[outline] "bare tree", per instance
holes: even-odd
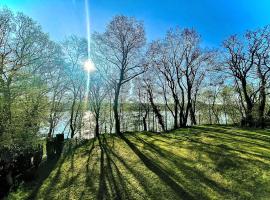
[[[269,81],[270,69],[270,26],[266,26],[266,27],[258,29],[254,31],[249,31],[246,33],[246,37],[249,42],[249,46],[254,46],[255,55],[254,59],[254,63],[259,81],[259,103],[258,112],[259,120],[259,124],[263,129],[265,124],[264,120],[265,116],[265,111],[266,101],[267,91],[266,91],[268,87],[267,82]]]
[[[121,134],[120,128],[119,107],[119,98],[121,91],[122,86],[143,72],[141,67],[140,52],[145,43],[145,34],[143,24],[132,18],[124,16],[116,16],[108,25],[105,32],[102,34],[95,34],[94,37],[98,44],[100,55],[110,64],[111,68],[112,75],[110,81],[113,86],[114,90],[114,98],[113,107],[115,122],[115,130],[116,134]]]
[[[156,76],[159,78],[161,88],[162,88],[166,105],[169,110],[173,116],[174,120],[174,127],[175,129],[179,127],[178,124],[178,118],[180,103],[178,95],[178,92],[176,78],[176,69],[175,62],[176,60],[172,61],[171,59],[175,58],[175,54],[173,55],[174,52],[172,48],[167,42],[165,39],[164,43],[162,43],[158,41],[152,43],[148,51],[148,55],[150,58],[150,65],[156,68],[160,74],[160,75]],[[168,97],[168,92],[167,94],[166,86],[168,87],[174,102],[173,103],[174,108],[171,108],[169,103],[168,102],[170,97]]]
[[[150,45],[149,56],[151,60],[151,64],[158,70],[161,76],[161,86],[163,91],[165,102],[169,111],[170,111],[174,118],[174,128],[183,127],[187,125],[188,118],[190,117],[192,124],[196,124],[195,112],[197,96],[201,84],[205,76],[207,65],[211,64],[213,53],[210,51],[203,50],[200,46],[200,37],[197,32],[191,29],[181,29],[177,28],[174,30],[169,30],[164,40],[154,42]],[[167,102],[171,97],[173,100],[173,110]],[[171,95],[167,94],[169,89]],[[168,89],[165,91],[165,84]]]
[[[62,45],[65,57],[66,63],[65,73],[68,78],[68,90],[70,106],[69,126],[70,128],[71,138],[75,137],[74,136],[81,128],[83,113],[83,101],[85,96],[86,76],[82,66],[84,61],[86,60],[87,52],[87,42],[85,39],[74,36],[71,36],[65,40]]]
[[[250,40],[250,34],[246,34],[242,40],[236,36],[232,36],[223,43],[226,50],[226,55],[225,66],[228,71],[233,78],[235,82],[235,86],[240,98],[245,115],[245,119],[241,120],[248,126],[254,126],[254,121],[252,113],[257,99],[257,95],[259,91],[259,88],[256,79],[255,71],[256,55],[258,51],[259,47],[259,42]]]
[[[100,132],[100,121],[102,113],[102,109],[104,109],[104,101],[107,95],[110,88],[109,85],[107,85],[105,80],[103,79],[105,78],[101,73],[101,71],[98,71],[91,75],[89,91],[89,97],[90,107],[93,112],[93,113],[95,120],[95,136],[99,136]]]
[[[155,69],[156,68],[150,67],[149,66],[141,78],[142,89],[144,90],[152,109],[153,113],[153,130],[154,128],[154,124],[155,120],[154,119],[154,115],[157,119],[158,123],[160,126],[162,131],[164,131],[166,130],[163,117],[160,111],[160,107],[158,105],[155,101],[155,96],[159,95],[158,94],[157,90],[158,90],[157,86],[157,81],[158,79],[156,78],[158,75]],[[149,114],[148,115],[149,117]]]
[[[48,94],[47,94],[49,101],[49,106],[48,104],[49,110],[48,122],[49,124],[48,137],[52,137],[54,133],[55,129],[58,124],[62,119],[64,114],[64,110],[66,102],[65,101],[67,96],[66,95],[67,89],[66,84],[67,86],[67,78],[65,73],[63,73],[65,65],[64,61],[62,58],[62,51],[58,51],[58,53],[56,52],[54,56],[48,64],[46,70],[45,68],[42,72],[46,77],[46,81],[48,88]]]

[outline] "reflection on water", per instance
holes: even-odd
[[[94,131],[94,126],[95,126],[93,113],[91,111],[87,111],[86,113],[85,111],[82,121],[82,128],[80,132],[76,133],[77,134],[73,137],[77,137],[86,139],[90,139],[94,137],[95,136]]]
[[[143,131],[143,125],[142,120],[141,113],[137,112],[120,112],[121,127],[121,131],[125,132],[126,131]],[[83,117],[81,129],[76,133],[74,137],[79,138],[92,139],[95,135],[95,122],[93,114],[91,111],[86,111]],[[69,112],[65,112],[62,116],[54,130],[54,134],[64,133],[65,138],[70,137],[69,116]],[[113,121],[111,121],[110,116],[103,116],[100,120],[100,133],[114,133]],[[150,112],[147,118],[147,124],[148,130],[153,131],[161,131],[161,129],[154,114]],[[162,116],[163,115],[165,126],[169,130],[173,128],[174,122],[173,116],[169,112],[161,111]],[[197,117],[197,124],[205,124],[210,123],[206,120],[202,121],[202,117],[208,117],[198,114]],[[225,124],[227,120],[224,114],[220,114],[219,124]],[[41,134],[47,135],[50,127],[40,129]],[[188,120],[188,125],[190,125],[190,120]]]
[[[82,129],[77,133],[76,133],[74,137],[81,137],[87,139],[93,138],[94,136],[94,122],[92,113],[89,111],[88,111],[84,114],[82,122]],[[71,137],[70,136],[69,117],[69,113],[67,112],[65,112],[59,120],[58,124],[57,125],[54,130],[54,135],[63,133],[65,138]],[[41,128],[39,132],[43,135],[47,135],[49,131],[49,126],[47,123],[47,127],[45,127]]]

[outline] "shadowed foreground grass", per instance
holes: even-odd
[[[122,138],[116,137],[102,137],[91,140],[85,144],[64,154],[53,167],[49,167],[52,173],[42,172],[47,175],[35,183],[23,185],[16,191],[9,195],[9,199],[118,199],[218,199],[270,199],[270,132],[259,130],[246,130],[229,127],[209,126],[189,128],[162,134],[145,133],[127,134]]]

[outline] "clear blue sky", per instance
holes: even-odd
[[[117,14],[122,14],[135,17],[140,20],[144,20],[148,41],[162,37],[170,27],[194,27],[202,36],[204,44],[210,46],[217,46],[227,37],[232,34],[241,33],[248,29],[251,29],[270,24],[270,0],[165,0],[161,1],[155,0],[89,0],[91,21],[91,31],[102,31],[113,16]],[[0,0],[0,6],[5,5],[15,11],[21,11],[30,16],[40,23],[45,31],[49,33],[54,40],[62,40],[66,35],[75,34],[82,36],[86,36],[85,19],[84,0]]]

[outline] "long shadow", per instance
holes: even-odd
[[[107,180],[109,187],[113,194],[115,200],[116,199],[120,199],[118,200],[124,199],[128,199],[128,195],[127,197],[126,192],[125,183],[123,177],[118,167],[112,158],[110,154],[109,148],[109,145],[107,141],[105,136],[99,136],[98,138],[99,142],[99,146],[101,151],[100,154],[100,170],[99,187],[98,192],[97,199],[107,199],[109,195],[108,193],[108,189],[106,185],[106,180]],[[117,176],[115,177],[114,175],[115,171]]]
[[[228,133],[219,133],[218,135],[213,133],[214,132],[208,131],[204,131],[210,134],[206,137],[217,139],[221,139],[223,141],[233,144],[242,144],[251,146],[255,146],[266,149],[269,149],[269,146],[270,142],[268,145],[264,145],[256,142],[256,141],[253,142],[240,139],[235,138],[233,134],[229,135]],[[255,138],[254,140],[256,140]],[[270,158],[269,156],[268,158]]]
[[[192,128],[194,129],[213,132],[228,134],[235,136],[237,136],[250,139],[254,139],[259,140],[265,142],[270,142],[270,138],[269,135],[264,132],[262,132],[259,130],[252,130],[244,129],[244,131],[248,131],[253,133],[252,134],[244,133],[240,133],[239,130],[235,129],[225,129],[225,130],[221,127],[200,127],[196,126]]]
[[[240,156],[234,154],[231,152],[235,152],[248,155],[251,156],[260,157],[264,159],[269,159],[269,157],[261,155],[256,154],[238,149],[229,147],[229,146],[222,144],[221,145],[217,144],[211,144],[203,142],[202,141],[191,138],[190,137],[189,141],[197,145],[196,147],[198,151],[202,151],[209,154],[210,155],[216,155],[216,157],[221,157],[228,156],[232,158],[232,159],[236,159],[239,161],[249,162],[256,163],[260,163],[260,166],[269,166],[266,163],[256,159],[256,160],[248,158],[243,158]]]
[[[207,137],[211,137],[217,139],[222,139],[222,141],[226,141],[230,144],[244,144],[256,146],[267,149],[268,147],[264,145],[259,144],[255,142],[253,142],[242,140],[235,138],[232,137],[235,136],[240,136],[244,138],[245,136],[241,134],[242,135],[238,134],[236,135],[235,133],[231,134],[225,132],[215,134],[211,131],[208,129],[203,129],[205,133],[209,133],[211,135],[207,135]],[[245,154],[250,154],[248,155],[253,156],[261,158],[268,160],[270,160],[270,157],[265,155],[263,155],[259,152],[254,153],[247,151],[230,147],[225,145],[222,146],[222,147],[227,150],[234,151]],[[201,143],[205,145],[211,145],[207,143],[201,142],[198,140],[197,140],[190,138],[189,140],[196,143]],[[229,138],[223,137],[219,137],[222,133],[223,134],[227,136]],[[213,146],[220,147],[219,145],[210,144]],[[219,136],[215,136],[218,135],[220,135]],[[247,138],[249,138],[248,136]]]
[[[130,165],[126,163],[126,161],[113,150],[114,148],[114,137],[110,139],[113,141],[113,145],[111,147],[108,143],[106,137],[104,137],[103,142],[104,140],[103,146],[106,150],[106,155],[108,155],[108,156],[116,169],[118,177],[120,180],[122,188],[120,189],[124,190],[125,194],[124,192],[125,195],[122,195],[122,199],[129,199],[131,198],[126,190],[126,187],[122,187],[126,185],[125,182],[126,181],[128,182],[127,178],[124,182],[124,180],[113,158],[120,162],[121,165],[125,167],[125,168],[129,173],[133,175],[143,188],[145,192],[149,195],[151,195],[152,190],[151,192],[148,188],[151,183],[140,171],[134,169],[135,166],[131,167]],[[134,186],[133,191],[135,192],[143,198],[141,199],[145,199],[148,197],[136,188]]]
[[[71,189],[70,185],[76,181],[74,180],[78,177],[74,176],[74,153],[71,154],[71,159],[70,164],[69,173],[67,173],[67,177],[63,185],[64,188],[66,188],[67,186],[68,190],[66,194],[66,198],[64,199],[70,199],[70,195]]]
[[[92,178],[90,176],[90,171],[89,167],[91,155],[95,147],[95,139],[97,138],[93,138],[91,142],[91,145],[89,149],[86,153],[88,154],[88,157],[86,163],[86,171],[87,175],[86,180],[86,184],[89,183],[90,180],[88,179]]]
[[[40,164],[37,174],[38,172],[38,177],[35,184],[34,188],[31,193],[28,197],[28,199],[35,199],[40,188],[45,180],[49,177],[50,173],[54,170],[58,161],[58,160],[56,157],[55,159],[47,161],[47,160],[42,162],[41,165]]]
[[[50,199],[51,192],[55,187],[56,182],[59,180],[61,173],[62,166],[66,158],[67,157],[64,157],[60,158],[60,159],[56,166],[57,166],[57,169],[56,174],[55,174],[50,182],[49,187],[48,185],[44,194],[46,195],[46,199]],[[54,170],[53,168],[52,172]]]
[[[55,158],[51,160],[47,160],[43,161],[38,169],[38,173],[37,171],[38,177],[36,181],[35,180],[35,184],[34,188],[28,197],[28,199],[36,199],[37,193],[38,195],[39,190],[43,184],[46,179],[48,178],[52,171],[56,169],[56,168],[58,164],[58,169],[56,174],[54,178],[54,180],[58,179],[60,175],[60,171],[62,164],[63,164],[66,157],[72,155],[72,152],[78,148],[80,146],[73,147],[70,145],[68,145],[68,149],[67,151],[62,153],[62,157],[55,157]],[[53,188],[53,184],[55,183],[51,183],[49,187],[47,188],[48,192],[46,194]]]
[[[103,200],[106,195],[106,190],[105,173],[105,166],[104,161],[105,163],[104,154],[104,150],[103,150],[100,137],[98,137],[98,139],[100,150],[101,151],[100,154],[100,170],[99,183],[99,187],[97,195],[97,199],[99,200]]]
[[[114,195],[116,196],[116,199],[122,200],[121,189],[125,190],[125,188],[124,187],[120,189],[121,185],[124,183],[122,177],[122,176],[118,168],[118,167],[112,159],[107,149],[108,149],[107,145],[108,145],[107,141],[105,137],[103,137],[104,144],[103,142],[102,145],[104,152],[106,156],[106,163],[107,171],[106,176],[110,186],[112,192],[113,191],[114,191]],[[121,182],[122,183],[118,184],[116,178],[114,177],[114,173],[113,168],[114,168],[117,174],[117,176],[120,180]]]
[[[64,161],[66,156],[72,155],[72,152],[81,146],[78,145],[72,148],[72,145],[68,144],[68,149],[67,151],[62,153],[62,157],[55,157],[54,159],[50,160],[44,160],[40,165],[37,172],[37,178],[34,182],[30,183],[32,188],[31,191],[30,196],[29,194],[28,199],[36,199],[36,197],[38,193],[40,188],[46,179],[48,178],[52,171],[56,169],[57,165],[59,165],[58,170],[56,176],[57,178],[60,174],[60,168]],[[31,185],[33,184],[34,186]]]
[[[91,172],[89,168],[91,156],[92,156],[92,153],[95,148],[95,144],[96,138],[93,138],[91,141],[90,148],[86,150],[86,151],[84,155],[85,155],[89,156],[87,157],[86,166],[86,171],[85,188],[90,187],[88,188],[91,190],[92,190],[93,193],[94,191],[95,190],[91,187],[88,186],[90,186],[94,184],[92,179],[91,176]],[[85,192],[84,190],[81,194],[79,199],[81,200],[84,199]]]
[[[55,185],[59,179],[61,175],[61,172],[62,166],[64,163],[66,159],[71,158],[72,160],[74,159],[74,155],[77,149],[81,147],[80,143],[79,145],[72,146],[74,145],[70,143],[69,143],[67,147],[67,151],[62,150],[64,151],[63,152],[61,156],[57,161],[54,168],[50,171],[54,171],[57,167],[57,170],[55,174],[52,178],[49,185],[46,187],[46,191],[44,192],[45,196],[45,199],[51,199],[51,197],[50,196],[52,191],[55,187]],[[35,198],[31,198],[34,199],[37,197],[35,195]]]
[[[260,142],[269,143],[270,141],[263,139],[265,138],[257,137],[257,136],[246,133],[241,133],[236,129],[234,130],[235,127],[214,126],[204,127],[198,126],[193,127],[193,128],[192,132],[188,133],[181,133],[176,135],[178,136],[162,135],[162,137],[179,141],[187,140],[193,142],[197,143],[201,143],[198,139],[194,139],[194,138],[199,137],[204,133],[208,133],[207,137],[218,139],[222,139],[222,141],[226,141],[231,144],[244,144],[257,146],[263,148],[268,149],[268,146],[256,142],[256,141]],[[239,153],[243,153],[269,160],[270,158],[269,156],[263,155],[259,152],[253,153],[234,148],[224,145],[225,150],[238,151]],[[243,140],[235,138],[233,137],[235,136],[243,138]],[[255,141],[253,142],[244,140],[247,139]],[[210,144],[206,143],[202,143],[209,146]],[[220,146],[216,145],[215,146],[219,147]],[[245,131],[249,131],[248,129]]]
[[[187,165],[185,165],[183,161],[188,162],[189,160],[183,158],[178,156],[176,156],[171,152],[164,149],[162,149],[154,144],[148,142],[143,139],[137,135],[133,135],[134,138],[139,142],[144,144],[145,145],[145,149],[149,150],[151,152],[156,152],[158,155],[160,157],[173,165],[178,165],[176,166],[180,167],[181,171],[184,172],[186,177],[190,178],[191,175],[195,177],[202,182],[212,188],[214,188],[220,192],[223,193],[229,192],[228,190],[223,187],[222,186],[206,176],[201,172],[196,170],[193,168]]]
[[[154,173],[171,188],[180,199],[191,200],[195,199],[189,192],[185,191],[185,189],[172,179],[167,173],[167,172],[141,152],[134,144],[123,135],[121,137],[132,150],[135,154],[139,157],[146,167]]]
[[[199,138],[194,138],[190,137],[188,148],[201,154],[202,153],[208,155],[208,157],[212,159],[213,164],[215,164],[215,170],[222,174],[227,170],[234,170],[232,169],[241,170],[250,170],[250,168],[256,167],[267,170],[269,168],[269,164],[259,161],[247,158],[244,158],[236,153],[239,152],[246,154],[253,155],[251,156],[257,155],[229,147],[223,144],[219,145],[205,143],[199,140]],[[157,153],[158,157],[161,157],[166,160],[165,163],[170,162],[180,167],[181,171],[185,172],[187,176],[185,177],[190,178],[195,176],[197,181],[197,178],[205,184],[221,193],[224,197],[227,195],[242,196],[240,190],[230,188],[226,188],[205,176],[205,174],[198,171],[185,164],[185,163],[192,162],[191,160],[184,158],[175,155],[163,148],[161,148],[157,145],[151,143],[152,140],[147,137],[141,137],[141,135],[133,135],[136,141],[140,142],[144,144],[144,149],[149,151],[151,153]],[[247,192],[251,189],[249,185],[244,183],[241,175],[234,177],[230,177],[230,179],[241,185]],[[204,163],[204,159],[200,160],[200,158],[196,158],[196,162]],[[203,199],[208,199],[209,197],[204,198],[200,197]],[[254,183],[258,184],[255,179]],[[261,190],[253,190],[258,192]],[[150,142],[146,141],[149,139]],[[265,187],[264,185],[260,187]],[[198,183],[195,184],[198,185]]]

